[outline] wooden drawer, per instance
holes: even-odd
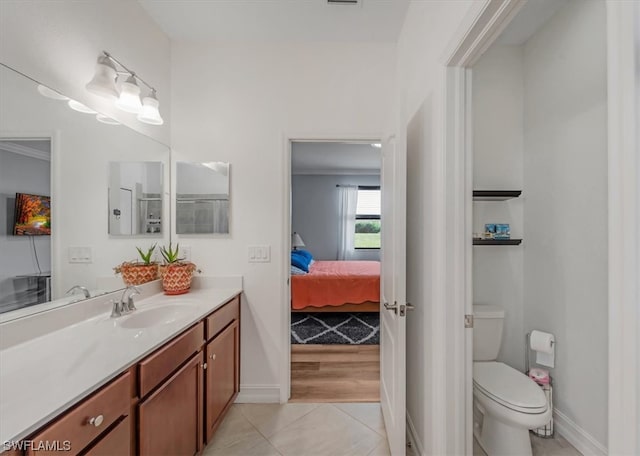
[[[129,417],[125,417],[108,433],[86,453],[86,456],[126,456],[131,454],[131,423]]]
[[[203,344],[204,338],[204,329],[202,321],[155,352],[147,358],[139,363],[139,386],[140,398],[145,396],[165,379],[171,375],[175,370],[200,349]]]
[[[106,430],[110,425],[123,416],[128,415],[131,401],[130,396],[130,374],[127,372],[83,401],[67,413],[50,424],[40,432],[31,438],[34,448],[44,448],[38,451],[31,449],[26,452],[27,455],[60,455],[60,448],[70,441],[70,451],[65,451],[65,454],[75,455],[81,451],[93,440]],[[99,424],[92,423],[91,419],[97,419]]]
[[[238,295],[218,309],[206,318],[207,336],[207,340],[210,340],[227,326],[234,320],[239,320],[240,314],[240,296]]]

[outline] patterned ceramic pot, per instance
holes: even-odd
[[[115,268],[117,273],[121,273],[125,285],[139,285],[158,279],[158,264],[154,263],[146,265],[147,264],[132,262],[126,262]]]
[[[196,265],[190,262],[178,262],[160,266],[160,270],[164,292],[167,295],[177,295],[187,293],[189,292],[194,271],[196,270]]]

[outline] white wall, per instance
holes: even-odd
[[[41,0],[2,0],[0,4],[0,61],[59,91],[144,133],[169,144],[170,96],[170,44],[168,38],[137,2],[126,0],[88,0],[84,1],[62,0],[57,1]],[[85,86],[92,78],[97,57],[102,50],[109,52],[137,73],[157,89],[161,113],[165,121],[165,126],[150,126],[137,121],[134,115],[122,112],[114,107],[112,103],[86,91]]]
[[[540,31],[525,44],[524,55],[525,158],[524,163],[525,227],[524,262],[524,330],[538,329],[554,333],[557,339],[554,398],[556,408],[606,448],[607,442],[607,343],[607,127],[605,2],[570,0]]]
[[[281,324],[282,307],[288,305],[284,293],[287,259],[281,256],[289,241],[283,235],[289,224],[289,207],[285,207],[285,184],[289,178],[284,162],[287,135],[299,139],[332,136],[338,139],[352,135],[376,138],[382,137],[384,122],[390,112],[393,81],[394,46],[389,44],[320,43],[298,44],[206,43],[202,44],[175,43],[172,50],[173,88],[172,154],[175,160],[230,162],[232,171],[231,188],[231,222],[230,235],[204,238],[176,236],[182,245],[192,246],[192,260],[207,274],[243,274],[244,280],[241,380],[244,398],[279,400],[279,388],[286,383],[280,375],[282,360],[286,355],[283,339],[288,329]],[[247,245],[271,245],[271,263],[248,263]]]
[[[444,219],[438,211],[442,196],[444,102],[443,98],[445,53],[455,33],[462,25],[470,9],[478,5],[471,1],[432,1],[428,2],[411,2],[398,44],[396,111],[391,128],[396,132],[396,150],[407,151],[407,265],[407,301],[415,305],[416,309],[407,319],[407,412],[418,449],[426,454],[460,454],[463,443],[448,439],[446,429],[453,429],[451,410],[433,408],[440,397],[446,396],[447,403],[454,404],[457,399],[441,376],[446,366],[434,363],[438,355],[446,356],[448,349],[445,330],[442,326],[442,316],[446,311],[446,304],[437,298],[443,286],[442,265],[436,263],[436,249],[441,248],[446,232],[443,227]]]
[[[292,232],[298,232],[305,243],[308,250],[319,260],[336,260],[338,251],[339,213],[339,193],[336,185],[353,185],[380,186],[380,175],[292,175]],[[376,249],[359,249],[354,251],[354,260],[380,260],[380,251]]]
[[[14,278],[18,275],[39,273],[33,253],[32,240],[35,244],[41,271],[51,271],[51,236],[13,236],[13,229],[15,201],[15,194],[19,192],[40,195],[50,195],[50,169],[51,165],[49,161],[25,156],[2,150],[0,145],[0,253],[0,310],[5,304],[16,304],[14,292],[25,287],[26,281],[15,282]]]
[[[521,190],[523,186],[523,115],[523,50],[521,46],[496,46],[491,47],[473,67],[473,93],[472,97],[473,121],[473,187],[478,190]],[[505,324],[499,360],[524,371],[523,288],[523,248],[507,246],[476,246],[473,250],[473,304],[492,304],[501,306],[505,311]],[[512,238],[522,238],[523,228],[523,205],[527,195],[504,202],[473,202],[473,233],[483,233],[485,223],[510,223]]]

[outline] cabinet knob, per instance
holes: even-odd
[[[215,360],[216,358],[216,354],[212,354],[211,356],[210,354],[210,359]]]
[[[91,425],[98,427],[103,423],[104,419],[103,415],[99,415],[96,417],[91,417],[88,422]]]
[[[205,371],[207,368],[207,364],[206,362],[202,364],[201,366]]]

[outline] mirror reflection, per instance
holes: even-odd
[[[176,166],[176,234],[229,234],[230,187],[229,182],[230,167],[229,163],[219,162],[212,162],[197,163],[177,161]]]
[[[0,312],[4,321],[26,313],[33,313],[72,301],[123,288],[122,278],[114,274],[113,267],[137,256],[136,245],[140,243],[140,237],[132,233],[136,230],[146,233],[147,227],[131,227],[132,235],[115,237],[108,233],[109,220],[108,201],[105,194],[110,186],[109,171],[111,162],[157,163],[152,166],[156,182],[168,182],[170,156],[168,147],[125,126],[97,119],[95,112],[88,113],[70,109],[71,100],[0,63]],[[160,232],[152,233],[160,244],[169,244],[169,230],[165,229],[170,199],[165,189],[146,187],[142,184],[141,192],[150,198],[164,192],[159,210],[148,208],[149,219],[160,217]]]
[[[145,235],[159,235],[162,231],[163,171],[161,162],[110,162],[109,167],[109,234],[116,236]]]

